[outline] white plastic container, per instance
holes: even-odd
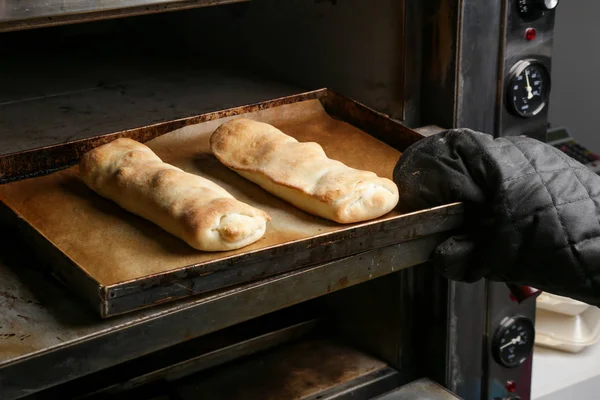
[[[557,313],[575,316],[580,314],[587,310],[590,306],[588,304],[569,298],[551,294],[543,292],[537,299],[536,307],[543,310],[552,311]]]
[[[592,346],[600,341],[600,309],[589,305],[583,312],[578,315],[573,315],[557,313],[543,309],[538,309],[536,313],[536,331],[535,344],[539,346],[552,348],[568,352],[575,353],[579,352],[589,346]]]

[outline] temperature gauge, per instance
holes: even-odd
[[[505,318],[500,326],[495,333],[492,344],[493,355],[497,362],[506,367],[513,368],[523,364],[532,351],[534,345],[535,331],[534,326],[530,319],[523,317],[517,317],[513,318]]]
[[[534,60],[524,60],[517,63],[511,70],[509,76],[507,92],[507,99],[509,107],[513,113],[525,118],[529,118],[538,115],[546,106],[550,88],[550,78],[547,70],[541,63]]]

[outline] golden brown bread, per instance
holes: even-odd
[[[212,152],[222,163],[246,178],[254,182],[273,194],[312,214],[342,223],[354,223],[379,217],[389,212],[396,206],[399,197],[397,186],[389,179],[378,177],[375,173],[351,168],[340,162],[327,157],[322,147],[316,143],[301,143],[271,125],[243,118],[239,118],[223,123],[212,135],[210,141]]]
[[[110,143],[99,147],[85,154],[79,164],[80,173],[85,183],[98,194],[115,202],[128,211],[151,221],[172,234],[182,239],[196,249],[206,251],[220,251],[237,249],[255,242],[264,235],[269,217],[266,213],[239,201],[218,185],[202,177],[188,173],[176,167],[165,163],[148,147],[131,139],[118,139]]]

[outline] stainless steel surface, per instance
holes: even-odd
[[[438,234],[413,240],[333,262],[309,268],[171,305],[166,305],[100,322],[60,288],[27,270],[27,265],[23,265],[24,254],[20,252],[0,266],[0,309],[5,310],[0,316],[2,343],[0,350],[0,383],[3,399],[11,399],[86,375],[157,350],[296,304],[427,261],[430,253],[446,235]],[[7,258],[11,246],[0,253]]]
[[[494,134],[496,115],[498,104],[498,82],[502,60],[501,24],[503,19],[503,2],[517,3],[513,0],[495,1],[467,0],[462,3],[461,28],[459,43],[459,70],[457,86],[457,105],[456,126],[469,128],[490,134]]]
[[[438,120],[449,120],[453,118],[454,127],[465,127],[496,135],[531,133],[530,126],[545,126],[545,117],[534,118],[534,122],[511,117],[515,132],[507,123],[503,94],[503,75],[506,67],[525,54],[541,52],[547,54],[550,48],[551,27],[546,20],[552,18],[549,14],[531,26],[543,28],[535,42],[529,44],[524,38],[524,29],[530,25],[520,20],[516,9],[517,1],[469,1],[462,1],[462,8],[459,15],[461,30],[456,38],[456,83],[448,87],[445,100],[449,104],[456,100],[456,108],[453,113],[450,106],[436,111],[439,115]],[[497,319],[506,315],[514,306],[504,286],[500,288],[482,281],[474,284],[452,282],[448,284],[447,334],[445,360],[452,365],[446,372],[445,379],[439,378],[451,391],[468,400],[492,399],[507,374],[492,364],[488,336]],[[524,393],[529,391],[531,365],[525,365],[509,374],[523,383]],[[498,290],[506,296],[496,295]],[[482,306],[474,308],[472,304],[478,304]],[[511,18],[507,24],[507,14]]]
[[[553,17],[551,12],[531,25],[520,20],[515,11],[517,1],[440,0],[429,3],[427,10],[426,42],[436,44],[426,48],[423,94],[424,102],[424,122],[450,128],[464,127],[495,135],[516,134],[528,134],[545,125],[545,117],[541,116],[530,121],[514,118],[512,127],[506,124],[503,94],[503,77],[505,68],[526,55],[549,55],[551,47],[552,23]],[[435,275],[430,282],[440,285],[431,291],[436,297],[435,325],[431,332],[443,332],[435,335],[431,343],[432,362],[427,374],[448,387],[451,391],[468,400],[491,399],[494,380],[503,378],[503,373],[490,366],[487,338],[490,322],[503,315],[512,302],[509,297],[491,295],[486,282],[467,284],[455,282],[437,282]],[[533,42],[527,42],[524,37],[524,29],[529,26],[538,28],[538,38]],[[529,383],[530,365],[524,365],[518,373],[525,388]],[[418,273],[425,274],[426,270],[419,268]],[[509,23],[506,18],[509,11],[511,16]],[[439,297],[444,293],[448,296],[444,299]],[[436,369],[436,364],[445,366]]]
[[[554,34],[555,10],[544,11],[536,14],[534,20],[525,20],[519,15],[517,1],[505,1],[505,8],[503,18],[504,23],[503,38],[506,44],[503,55],[503,62],[499,79],[500,85],[499,91],[502,102],[499,114],[497,130],[499,136],[509,136],[526,135],[544,141],[547,128],[549,104],[538,114],[534,117],[524,118],[512,114],[505,104],[506,88],[511,68],[520,61],[526,59],[534,59],[541,62],[550,73]],[[536,39],[528,42],[524,37],[527,28],[536,28]]]
[[[427,49],[424,91],[426,122],[448,128],[469,128],[493,134],[498,107],[497,88],[502,44],[500,40],[500,25],[502,18],[502,2],[489,0],[441,0],[430,3],[427,37],[436,44]],[[436,288],[431,290],[435,298],[431,306],[435,316],[430,327],[431,357],[426,367],[427,375],[467,400],[488,399],[482,391],[484,373],[482,368],[485,357],[486,303],[486,289],[485,282],[470,284],[444,281],[433,275],[429,280]]]
[[[375,400],[455,400],[460,398],[456,396],[438,384],[427,379],[422,379],[404,386],[391,392],[375,398]]]
[[[524,20],[519,13],[517,1],[504,1],[502,15],[502,28],[503,52],[500,58],[498,108],[495,131],[497,136],[528,135],[544,141],[547,128],[548,105],[541,113],[531,118],[521,118],[510,113],[505,101],[505,89],[511,67],[520,60],[531,58],[539,60],[550,70],[554,32],[555,10],[534,13],[534,19]],[[535,315],[535,299],[527,300],[520,304],[511,300],[509,290],[502,284],[487,282],[487,310],[486,335],[489,339],[486,344],[486,352],[488,356],[484,361],[485,380],[483,385],[488,399],[502,398],[507,395],[506,386],[508,380],[516,383],[518,396],[523,400],[530,400],[532,361],[530,357],[524,365],[514,369],[507,369],[496,363],[491,354],[491,338],[502,318],[522,315],[534,321]],[[535,28],[537,33],[535,40],[527,41],[524,36],[527,28]]]
[[[26,29],[105,19],[188,9],[223,4],[229,4],[242,2],[250,0],[127,0],[123,1],[117,0],[86,1],[76,0],[3,0],[0,3],[0,32],[21,30]]]
[[[523,52],[537,52],[536,46],[547,49],[550,32],[545,31],[531,44],[524,39],[524,29],[530,25],[520,21],[515,10],[517,1],[473,1],[467,0],[450,7],[448,0],[438,2],[440,14],[436,14],[439,29],[450,29],[453,14],[443,13],[444,7],[458,8],[458,25],[460,29],[455,37],[448,31],[444,44],[431,59],[449,67],[446,80],[440,79],[445,75],[437,73],[432,75],[435,79],[432,87],[445,95],[435,99],[436,104],[446,104],[434,110],[434,118],[428,121],[436,121],[440,126],[465,127],[496,135],[510,134],[503,125],[506,121],[503,97],[503,77],[505,66],[513,63],[516,48]],[[439,373],[433,375],[455,393],[468,400],[492,399],[495,384],[487,384],[503,377],[503,373],[491,366],[487,340],[490,321],[506,313],[512,302],[509,297],[491,296],[486,282],[471,284],[450,282],[448,286],[448,305],[446,317],[446,340],[443,362],[450,364],[442,378]],[[519,135],[528,132],[528,122],[521,119],[513,119]],[[529,365],[517,372],[527,387]],[[506,14],[510,10],[512,19],[508,26],[508,36],[504,37]],[[451,48],[454,52],[443,52]],[[482,306],[474,308],[474,303]],[[539,119],[536,124],[544,123]],[[438,310],[443,316],[444,310]]]
[[[423,67],[422,75],[421,96],[423,105],[421,125],[429,124],[453,129],[457,124],[458,91],[457,80],[459,68],[458,58],[459,54],[460,38],[459,33],[461,10],[461,1],[455,0],[429,0],[424,2],[422,63]]]

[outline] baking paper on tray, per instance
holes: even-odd
[[[210,153],[209,140],[211,133],[226,120],[241,116],[269,123],[300,141],[315,141],[322,145],[327,155],[354,168],[367,170],[391,179],[393,169],[401,153],[348,123],[334,119],[327,114],[318,100],[309,100],[247,114],[191,125],[156,138],[147,143],[164,161],[209,179],[222,186],[239,200],[266,211],[272,218],[264,237],[253,245],[230,252],[205,253],[194,249],[152,223],[125,211],[114,203],[99,196],[89,189],[79,177],[78,166],[45,176],[0,186],[0,199],[15,211],[48,240],[101,285],[107,286],[211,261],[224,257],[338,230],[347,226],[309,215],[278,199],[224,166]],[[384,218],[398,214],[393,212]]]

